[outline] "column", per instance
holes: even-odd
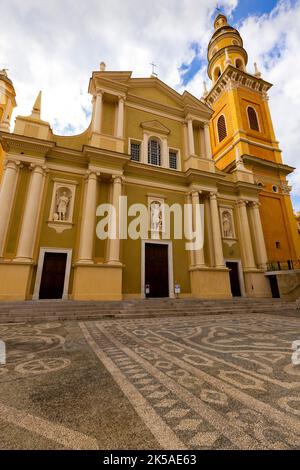
[[[113,178],[113,185],[112,204],[115,209],[116,217],[116,234],[115,238],[111,239],[109,245],[109,254],[108,258],[109,262],[118,264],[120,261],[120,239],[119,228],[121,224],[119,211],[120,203],[119,199],[122,194],[122,176],[114,175]]]
[[[184,122],[183,124],[183,128],[184,146],[184,154],[185,158],[188,158],[189,156],[189,152],[188,137],[187,122]]]
[[[197,215],[197,211],[198,213],[198,218],[200,218],[199,196],[199,191],[192,191],[191,198],[192,196],[192,202],[193,222],[193,231],[195,232],[197,228],[196,225]],[[194,251],[194,257],[195,265],[198,266],[205,266],[204,251],[203,247],[202,249],[198,249]],[[198,227],[199,230],[201,228],[199,227]]]
[[[240,242],[244,260],[243,259],[244,268],[252,269],[256,268],[253,251],[252,242],[249,224],[246,204],[246,200],[239,200],[237,203],[238,212],[240,229],[240,234],[241,238]]]
[[[94,109],[94,115],[93,128],[93,132],[100,133],[101,133],[102,115],[102,109],[103,93],[101,92],[97,92],[97,94],[95,98]]]
[[[193,122],[192,118],[189,118],[187,121],[188,139],[189,156],[190,155],[194,155],[195,153],[194,139],[193,128]]]
[[[250,212],[252,219],[252,225],[254,234],[256,250],[257,258],[258,265],[260,269],[266,269],[267,265],[267,261],[268,259],[266,249],[261,220],[259,209],[259,202],[252,202],[250,206]]]
[[[211,217],[212,227],[213,241],[215,260],[215,265],[217,268],[224,267],[224,258],[223,253],[222,240],[220,226],[219,214],[217,198],[217,193],[213,192],[210,195],[210,205]]]
[[[168,141],[167,137],[163,137],[162,139],[161,154],[161,166],[167,168],[169,168],[169,152]]]
[[[32,173],[30,180],[27,199],[24,212],[19,241],[15,261],[31,261],[33,257],[33,252],[35,244],[36,232],[40,216],[40,209],[43,191],[45,176],[45,168],[39,165],[31,164]]]
[[[193,228],[193,213],[188,211],[187,214],[187,215],[189,219],[187,221],[187,226],[189,234],[192,232]],[[189,256],[190,266],[194,266],[195,264],[195,251],[193,250],[189,250]],[[190,209],[192,206],[192,200],[191,193],[188,193],[186,196],[186,205],[187,203]],[[188,243],[192,242],[189,239]]]
[[[119,138],[123,138],[124,134],[124,98],[121,96],[119,96],[118,100],[117,119],[117,123],[116,136]]]
[[[211,145],[210,140],[210,136],[209,125],[210,124],[206,123],[204,125],[204,132],[205,150],[205,157],[209,159],[213,158],[212,157]]]
[[[0,206],[1,210],[0,225],[0,257],[3,256],[5,240],[10,219],[11,211],[14,198],[20,162],[19,161],[7,160],[5,165],[5,169],[2,181],[0,192]]]
[[[86,185],[86,189],[83,207],[82,216],[79,247],[78,258],[78,263],[86,263],[88,264],[93,263],[93,248],[95,233],[96,208],[97,198],[97,179],[98,173],[92,171],[88,173]]]

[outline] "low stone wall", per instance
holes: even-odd
[[[280,296],[283,300],[290,300],[292,301],[298,299],[300,296],[300,270],[288,270],[286,271],[276,271],[268,274],[276,275]]]

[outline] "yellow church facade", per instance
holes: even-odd
[[[133,78],[131,72],[107,71],[104,63],[92,75],[89,85],[92,102],[91,123],[86,131],[77,136],[61,136],[54,134],[49,124],[41,119],[41,93],[37,98],[30,116],[17,116],[13,132],[8,132],[12,109],[16,105],[14,89],[4,70],[0,76],[0,131],[2,176],[0,196],[0,300],[13,300],[57,298],[81,300],[117,300],[130,298],[188,296],[207,298],[228,298],[232,296],[271,297],[273,290],[268,275],[268,264],[280,261],[295,262],[299,257],[299,237],[285,177],[293,170],[282,163],[279,147],[275,139],[267,100],[268,82],[246,72],[247,55],[238,32],[229,26],[225,17],[220,14],[215,23],[215,31],[208,49],[209,66],[208,72],[213,81],[212,89],[200,100],[186,92],[179,94],[156,77]],[[171,218],[170,234],[165,230],[166,206],[182,209],[191,228],[196,230],[200,205],[203,215],[204,244],[188,251],[186,236],[175,236],[175,219]],[[149,225],[142,237],[127,237],[127,230],[134,217],[134,208],[139,203],[149,211]],[[117,229],[113,237],[102,239],[97,232],[101,218],[99,207],[114,206]],[[126,199],[126,221],[122,208]],[[125,223],[126,237],[121,233]]]

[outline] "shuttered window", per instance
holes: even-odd
[[[226,135],[227,137],[227,132],[225,119],[224,115],[221,115],[218,119],[217,124],[218,136],[219,142],[220,142],[225,139]]]
[[[259,125],[258,121],[257,114],[254,108],[250,107],[248,107],[247,112],[248,112],[248,116],[250,129],[257,131],[259,131]]]

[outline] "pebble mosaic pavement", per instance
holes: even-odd
[[[8,345],[8,364],[0,367],[0,448],[8,448],[13,440],[4,438],[6,426],[21,443],[19,449],[26,445],[35,448],[129,448],[129,440],[132,448],[191,449],[300,449],[300,367],[291,363],[292,342],[300,338],[300,319],[295,317],[232,314],[226,315],[173,318],[50,323],[35,325],[0,325],[0,338],[6,340]],[[23,379],[32,398],[38,386],[46,391],[54,379],[57,392],[66,393],[62,385],[73,367],[78,385],[87,390],[81,397],[77,415],[67,416],[67,408],[63,409],[64,399],[57,405],[54,414],[51,401],[37,407],[28,398],[28,393],[18,389]],[[38,438],[24,441],[24,432]],[[84,365],[90,372],[88,376],[83,373]],[[13,400],[8,393],[14,394],[15,389],[17,398]],[[45,384],[42,377],[48,377]],[[72,394],[71,401],[76,400]]]

